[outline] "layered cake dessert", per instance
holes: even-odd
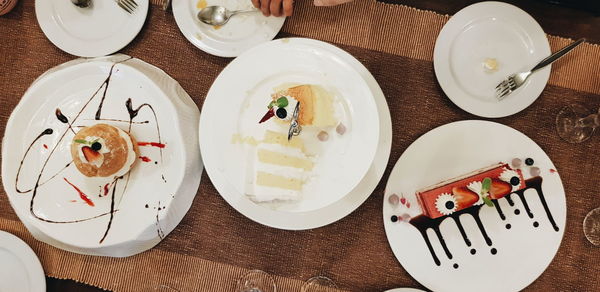
[[[138,146],[134,138],[126,132],[116,127],[105,124],[98,124],[81,129],[73,138],[71,145],[71,153],[73,161],[77,169],[83,174],[88,177],[119,177],[127,174],[135,163],[139,154]]]
[[[272,99],[268,105],[268,111],[259,122],[262,123],[274,117],[283,122],[290,121],[297,103],[300,103],[298,121],[301,126],[330,127],[337,125],[333,103],[334,100],[332,95],[320,86],[306,84],[288,88],[283,90],[278,91],[271,95]]]
[[[259,202],[277,200],[296,200],[300,198],[303,185],[314,166],[313,161],[304,153],[304,145],[301,139],[292,139],[288,142],[287,133],[278,133],[267,129],[264,139],[256,147],[256,155],[254,163],[255,179],[253,194],[253,199]]]
[[[526,187],[524,179],[520,169],[512,169],[508,164],[502,163],[498,163],[472,172],[437,184],[423,189],[416,192],[417,199],[423,211],[423,215],[433,219],[440,217],[449,215],[455,212],[477,205],[485,203],[490,204],[492,199],[499,199],[509,194],[520,190]]]

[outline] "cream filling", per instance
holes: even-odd
[[[122,168],[117,171],[114,176],[117,177],[123,176],[129,172],[133,164],[136,160],[137,159],[136,155],[131,138],[126,132],[118,128],[117,128],[120,137],[124,139],[126,141],[127,149],[128,156],[126,161]]]

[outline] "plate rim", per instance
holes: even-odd
[[[27,243],[17,236],[7,231],[0,230],[0,243],[7,243],[7,245],[0,246],[0,248],[7,250],[17,257],[25,267],[28,273],[28,277],[30,284],[33,283],[30,291],[46,291],[46,286],[44,270],[38,256],[37,256],[33,250]]]

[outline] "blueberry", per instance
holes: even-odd
[[[453,210],[455,205],[454,202],[450,201],[448,201],[445,203],[445,207],[449,210]]]
[[[276,112],[277,117],[281,119],[285,119],[287,116],[287,110],[286,112],[285,108],[278,108]]]
[[[510,184],[514,186],[518,186],[520,184],[520,180],[519,177],[515,176],[510,179]]]
[[[92,150],[97,151],[99,151],[102,147],[102,145],[98,142],[94,142],[91,146]]]
[[[532,158],[529,158],[525,159],[525,164],[529,166],[533,165],[534,164],[534,160]]]

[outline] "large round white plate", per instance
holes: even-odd
[[[285,17],[265,17],[259,12],[254,13],[237,15],[231,19],[227,24],[221,27],[214,27],[203,23],[198,20],[197,15],[201,8],[206,6],[217,5],[223,6],[231,10],[245,10],[254,9],[251,1],[227,0],[173,0],[172,6],[175,19],[178,26],[185,37],[194,45],[200,49],[210,54],[225,57],[235,57],[239,55],[244,51],[257,45],[272,40],[280,30],[285,20]]]
[[[0,231],[0,291],[13,291],[36,292],[41,292],[46,291],[46,286],[44,272],[39,260],[31,248],[23,241],[19,238],[7,232]]]
[[[128,256],[151,248],[163,239],[180,221],[190,207],[199,185],[202,169],[196,135],[199,116],[198,108],[177,82],[159,69],[140,60],[122,54],[94,59],[78,59],[51,69],[36,80],[27,91],[9,118],[2,146],[2,181],[13,209],[28,229],[37,239],[63,249],[79,253],[112,256]],[[129,99],[134,110],[142,106],[137,115],[133,118],[130,131],[140,146],[140,159],[128,174],[114,182],[109,178],[86,178],[71,164],[70,144],[75,132],[83,126],[104,122],[128,131],[130,118],[126,104]],[[68,125],[57,118],[57,108],[68,120]],[[100,120],[94,120],[100,108]],[[161,143],[147,145],[141,142]],[[85,195],[80,195],[78,189]]]
[[[424,292],[424,291],[419,289],[413,288],[394,288],[396,289],[391,289],[384,292]]]
[[[507,126],[487,121],[462,121],[445,125],[432,130],[414,141],[402,155],[392,171],[386,187],[383,208],[383,219],[387,237],[394,254],[406,271],[424,286],[434,291],[518,291],[530,284],[547,268],[559,248],[565,227],[566,213],[565,195],[561,180],[551,161],[541,148],[525,135]],[[534,158],[534,166],[541,169],[543,196],[549,208],[549,217],[544,209],[541,198],[537,195],[535,189],[527,189],[524,194],[525,201],[531,212],[531,218],[523,201],[515,194],[511,195],[513,207],[505,197],[497,201],[505,217],[503,221],[496,208],[484,206],[478,211],[483,227],[491,242],[487,244],[473,216],[464,213],[460,218],[467,237],[471,242],[471,246],[467,245],[457,225],[451,218],[445,218],[438,227],[451,255],[447,255],[433,229],[427,229],[427,234],[440,265],[436,264],[419,230],[408,222],[408,216],[414,217],[422,212],[415,196],[415,190],[503,161],[511,164],[512,158]],[[403,205],[404,200],[394,206],[388,199],[393,194],[405,197],[408,203]],[[526,180],[529,176],[531,167],[523,165],[522,170]],[[392,222],[393,215],[404,219]],[[555,220],[556,230],[551,222],[550,216]]]
[[[121,49],[131,42],[140,31],[145,21],[149,7],[149,0],[135,0],[138,5],[133,14],[130,14],[118,6],[114,0],[100,1],[93,1],[92,6],[87,8],[80,8],[74,5],[69,1],[59,1],[35,0],[36,17],[43,32],[53,44],[62,50],[70,54],[83,57],[93,57],[109,55]]]
[[[294,230],[316,228],[336,221],[346,216],[366,200],[379,181],[387,163],[391,145],[391,124],[388,107],[382,92],[374,79],[362,64],[346,52],[332,45],[316,40],[294,38],[274,41],[249,50],[224,69],[211,88],[203,106],[200,123],[200,144],[207,171],[214,185],[226,201],[242,214],[255,221],[271,227]],[[353,118],[348,125],[349,131],[344,135],[347,139],[329,148],[345,147],[346,151],[328,152],[331,157],[318,162],[327,166],[320,172],[313,192],[303,191],[303,197],[299,202],[267,203],[254,203],[245,194],[243,174],[246,160],[239,144],[232,144],[232,135],[240,131],[265,131],[257,122],[266,109],[272,87],[284,82],[316,83],[336,90],[350,108],[350,116],[361,117],[360,121]]]
[[[541,60],[550,55],[549,43],[543,30],[533,18],[522,10],[509,4],[498,2],[480,2],[462,9],[451,18],[442,29],[436,41],[434,52],[434,68],[438,82],[451,101],[464,110],[478,116],[494,118],[512,115],[524,109],[534,102],[544,89],[550,74],[550,66],[537,72],[520,88],[500,102],[495,97],[495,87],[510,74],[530,70]],[[487,73],[482,64],[487,58],[496,59],[498,64],[497,71]]]

